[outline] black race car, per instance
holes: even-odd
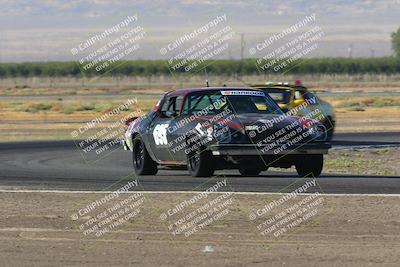
[[[187,167],[191,175],[197,177],[207,177],[212,175],[216,169],[238,169],[243,176],[255,176],[271,167],[288,168],[295,165],[297,171],[300,176],[319,176],[323,167],[323,156],[331,146],[326,141],[325,127],[317,121],[306,117],[296,117],[285,115],[274,100],[263,92],[253,88],[208,87],[193,89],[177,90],[165,94],[152,111],[141,117],[130,119],[123,143],[125,149],[133,152],[133,167],[137,175],[153,175],[157,173],[158,165],[164,165],[171,168],[178,168]]]

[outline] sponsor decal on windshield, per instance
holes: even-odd
[[[221,91],[221,94],[226,96],[231,95],[241,95],[258,96],[265,96],[264,92],[260,91],[253,91],[241,90],[243,91],[237,90],[234,90],[230,91]]]
[[[266,111],[268,108],[266,104],[264,103],[255,103],[256,106],[259,111]]]

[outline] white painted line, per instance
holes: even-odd
[[[109,194],[115,191],[77,191],[55,190],[0,190],[0,193],[43,193],[66,194]],[[127,194],[138,193],[138,192],[146,194],[198,194],[204,191],[129,191],[127,192],[120,192],[120,194]],[[357,196],[380,197],[400,197],[400,194],[349,194],[346,193],[342,194],[335,193],[331,194],[327,193],[320,193],[321,196]],[[270,192],[244,192],[226,191],[220,192],[209,192],[209,194],[222,194],[227,192],[231,192],[235,195],[282,195],[288,193]],[[314,193],[302,193],[298,195],[311,195]]]
[[[344,150],[349,149],[361,149],[378,148],[395,148],[400,147],[400,144],[385,144],[381,145],[349,145],[345,146],[341,145],[334,145],[333,144],[332,149]]]

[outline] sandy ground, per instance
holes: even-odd
[[[400,154],[400,148],[350,148],[346,149],[338,148],[334,148],[329,150],[328,154],[324,156],[324,161],[323,174],[365,175],[380,176],[400,176],[400,166],[399,162]],[[287,169],[277,168],[270,168],[271,171],[286,172],[296,172],[295,167],[293,166]]]
[[[270,210],[266,217],[261,216],[252,221],[250,215],[272,201],[280,199],[284,195],[241,195],[233,194],[229,196],[230,204],[225,206],[228,213],[223,217],[187,237],[182,234],[173,236],[170,225],[179,217],[169,217],[163,221],[160,215],[167,214],[177,204],[193,198],[194,194],[169,194],[145,193],[138,196],[144,201],[134,207],[139,210],[136,216],[124,222],[110,232],[97,237],[92,233],[84,232],[89,221],[119,203],[125,203],[133,194],[124,194],[97,207],[89,213],[78,215],[90,203],[103,198],[105,194],[1,192],[0,197],[0,205],[2,212],[0,219],[0,256],[2,265],[11,266],[111,266],[127,265],[136,266],[320,266],[398,266],[400,259],[400,196],[338,196],[316,195],[320,205],[314,206],[316,214],[279,236],[262,236],[258,227],[267,217],[274,218],[287,208],[306,200],[307,196],[302,195]],[[221,195],[214,194],[182,210],[181,215],[186,215]],[[105,220],[107,216],[103,216],[97,223]]]

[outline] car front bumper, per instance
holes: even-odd
[[[265,149],[265,147],[261,147],[254,144],[221,144],[211,145],[209,148],[213,155],[218,156],[236,156],[259,155],[282,155],[293,154],[297,155],[318,154],[327,154],[331,147],[330,143],[300,143],[292,146],[286,149]]]

